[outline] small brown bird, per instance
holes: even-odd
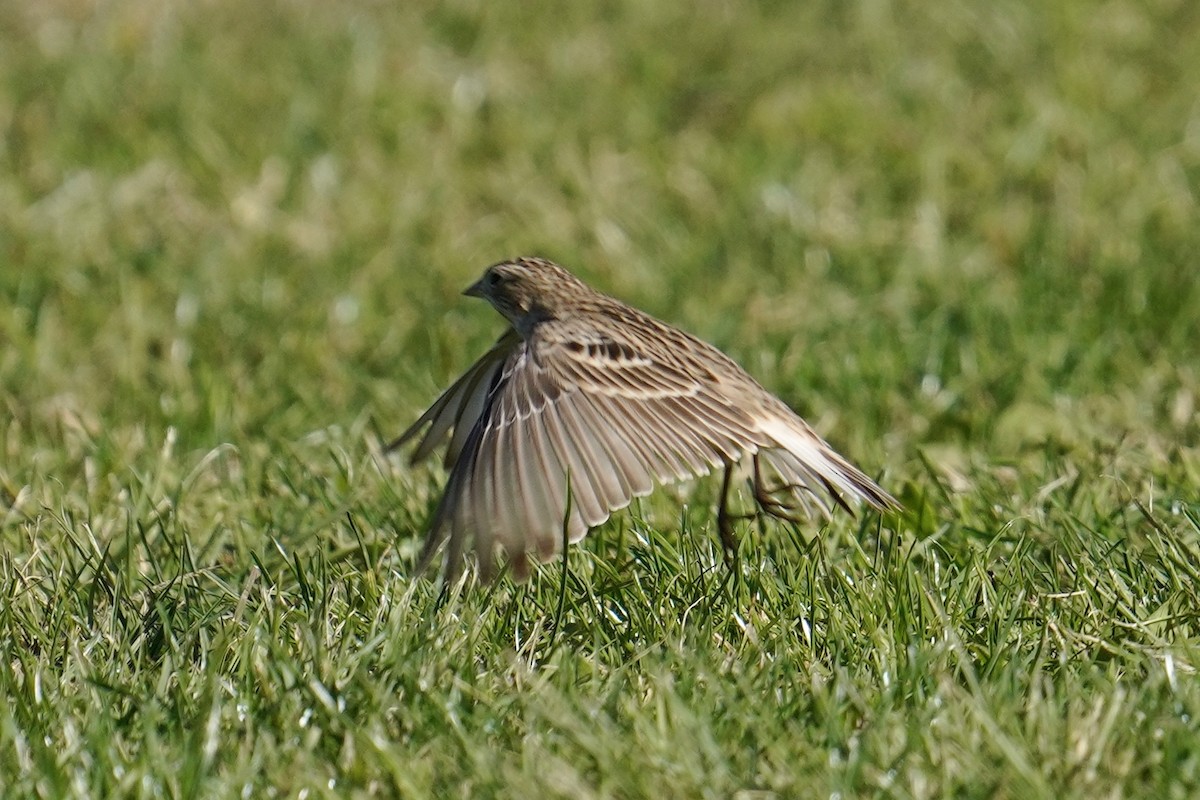
[[[444,462],[451,473],[419,561],[423,571],[448,540],[445,575],[451,581],[461,573],[463,551],[472,545],[484,580],[495,574],[497,544],[504,551],[518,580],[528,577],[530,553],[543,562],[559,552],[564,539],[574,542],[655,485],[703,475],[718,466],[724,469],[717,524],[727,557],[737,550],[727,497],[734,466],[750,461],[754,498],[764,511],[790,521],[830,513],[834,504],[850,510],[845,498],[861,500],[881,511],[900,507],[895,499],[831,448],[810,426],[718,349],[592,288],[552,261],[538,258],[520,258],[491,265],[463,294],[488,300],[513,326],[387,450],[399,447],[430,426],[411,457],[415,464],[450,436]]]

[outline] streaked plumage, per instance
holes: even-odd
[[[414,463],[426,457],[449,437],[444,462],[451,473],[421,556],[422,570],[447,542],[446,573],[452,579],[461,571],[463,551],[474,549],[484,578],[494,575],[496,546],[505,552],[518,579],[528,575],[530,554],[543,561],[559,552],[564,534],[571,543],[658,484],[706,474],[715,466],[726,469],[718,520],[727,553],[736,546],[725,502],[732,466],[745,461],[752,463],[754,494],[762,510],[789,519],[830,513],[834,504],[848,509],[845,498],[860,500],[880,510],[899,507],[888,493],[831,449],[805,422],[718,349],[591,288],[559,266],[541,258],[522,258],[493,265],[464,294],[486,298],[513,326],[388,449],[401,446],[429,426],[413,454]]]

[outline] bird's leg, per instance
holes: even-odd
[[[723,548],[724,556],[727,565],[732,566],[738,550],[738,543],[734,530],[734,521],[753,518],[754,514],[735,515],[729,513],[728,504],[728,495],[733,472],[736,465],[732,462],[727,462],[725,468],[718,508],[718,527]]]
[[[797,523],[805,522],[806,517],[793,506],[779,500],[773,496],[779,493],[787,491],[800,490],[810,490],[806,486],[795,484],[782,485],[774,487],[768,487],[763,477],[759,458],[757,454],[753,458],[754,473],[753,486],[755,500],[764,512],[778,518]]]

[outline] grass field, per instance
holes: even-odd
[[[15,797],[1184,798],[1200,796],[1200,334],[1200,6],[1185,0],[959,3],[586,0],[547,11],[528,3],[0,1],[0,792]],[[658,494],[614,518],[525,585],[467,586],[439,606],[436,582],[413,576],[414,557],[445,474],[379,452],[502,330],[495,312],[458,294],[491,261],[528,252],[554,257],[596,285],[720,345],[906,503],[903,516],[841,515],[819,531],[768,521],[742,527],[742,563],[727,571],[716,539],[712,481]]]

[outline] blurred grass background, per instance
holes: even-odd
[[[549,8],[500,3],[81,2],[0,3],[0,687],[0,786],[6,796],[609,796],[1189,797],[1200,791],[1197,658],[1200,458],[1197,193],[1200,188],[1200,9],[1182,0],[961,3],[580,2]],[[727,581],[713,539],[707,484],[621,513],[574,552],[561,615],[557,565],[527,585],[474,590],[437,608],[433,584],[412,578],[412,557],[444,476],[381,457],[376,440],[399,431],[498,334],[499,317],[457,293],[489,263],[516,254],[547,254],[612,293],[720,345],[907,502],[903,519],[836,519],[813,551],[774,522],[747,531],[738,581]]]

